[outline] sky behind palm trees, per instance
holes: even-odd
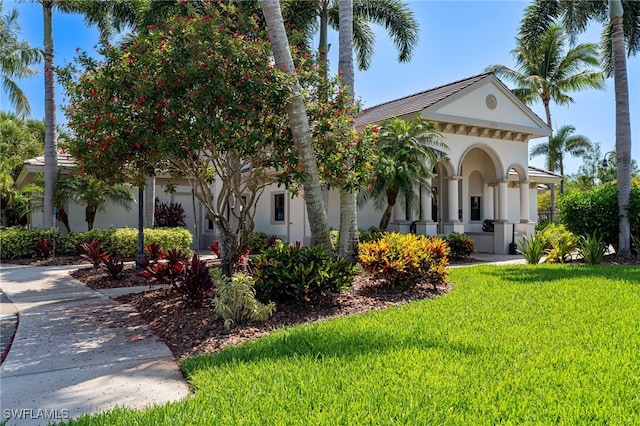
[[[376,27],[376,52],[369,70],[363,72],[356,70],[355,83],[356,96],[361,98],[367,107],[481,73],[490,65],[500,64],[512,67],[516,64],[510,52],[516,45],[515,38],[523,12],[529,2],[523,1],[407,1],[415,12],[421,26],[420,40],[410,63],[399,65],[395,48],[382,28]],[[554,129],[568,124],[576,127],[576,133],[587,136],[595,143],[600,143],[603,154],[615,148],[615,106],[612,78],[606,80],[606,91],[590,90],[574,94],[575,103],[569,106],[552,105]],[[54,35],[57,65],[71,61],[78,47],[92,53],[98,41],[98,30],[87,27],[80,16],[54,12]],[[632,158],[640,162],[640,56],[628,59],[632,138]],[[38,4],[22,3],[12,0],[4,0],[5,13],[15,7],[20,11],[19,21],[22,28],[22,36],[33,45],[42,47],[42,7]],[[44,89],[43,74],[30,80],[21,82],[21,86],[30,100],[34,118],[44,118]],[[337,72],[338,56],[338,33],[330,30],[329,41],[332,45],[329,54],[332,72]],[[594,25],[587,33],[580,36],[579,42],[599,42],[600,26]],[[581,160],[571,158],[565,165],[566,173],[574,173],[581,164]],[[0,109],[10,109],[6,95],[0,93]],[[60,87],[57,91],[57,105],[64,104],[64,91]],[[539,157],[531,160],[530,164],[543,168],[545,159]],[[531,107],[540,117],[545,117],[541,103]],[[65,122],[64,114],[58,113],[59,122]],[[533,139],[531,146],[541,141]]]

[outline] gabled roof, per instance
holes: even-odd
[[[16,181],[16,187],[20,188],[28,184],[34,183],[34,175],[37,173],[42,173],[45,165],[45,156],[39,156],[34,158],[23,161],[23,167]],[[59,168],[72,169],[76,165],[75,160],[69,153],[64,150],[59,150],[58,155],[57,164]]]
[[[397,117],[407,119],[419,115],[424,118],[438,122],[442,130],[452,125],[456,126],[454,132],[465,134],[466,130],[473,132],[479,129],[485,129],[492,132],[496,130],[507,131],[511,135],[516,135],[516,140],[526,141],[531,137],[542,137],[551,135],[551,129],[531,109],[518,99],[508,87],[490,71],[451,83],[374,106],[365,110],[355,120],[356,127],[360,127],[370,124]],[[470,101],[480,106],[479,97],[473,93],[484,93],[486,87],[493,87],[497,96],[505,101],[502,105],[511,105],[511,112],[504,116],[500,115],[487,116],[484,105],[485,99],[482,95],[482,109],[469,109]]]
[[[410,95],[365,109],[356,119],[354,124],[358,127],[392,118],[420,112],[426,108],[458,92],[492,74],[493,73],[484,73],[451,83]]]

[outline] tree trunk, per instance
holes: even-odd
[[[53,212],[57,178],[57,157],[55,103],[54,82],[54,58],[52,24],[52,18],[53,0],[42,0],[44,19],[44,67],[45,101],[45,144],[44,155],[45,159],[44,172],[44,226],[47,230],[53,226]]]
[[[319,47],[318,48],[320,66],[322,70],[323,76],[326,78],[328,74],[328,53],[329,49],[328,40],[328,6],[329,8],[328,0],[321,0],[320,5],[320,12],[319,10],[320,18]]]
[[[232,277],[234,264],[237,260],[238,252],[238,238],[237,234],[233,232],[229,232],[229,230],[221,229],[221,268],[224,275]]]
[[[67,232],[71,232],[69,223],[68,216],[64,207],[64,206],[61,205],[56,208],[56,216],[57,220],[61,221],[65,227],[65,228]]]
[[[628,207],[630,200],[631,170],[630,162],[631,158],[631,136],[627,72],[623,26],[623,9],[621,0],[609,0],[610,11],[614,80],[616,107],[616,147],[617,169],[618,202],[619,212],[619,238],[617,255],[623,257],[630,257],[631,253],[630,240],[630,226],[628,214]]]
[[[85,219],[87,223],[88,229],[89,232],[93,229],[95,217],[96,216],[97,208],[96,206],[88,205],[87,205],[85,209]]]
[[[339,70],[341,73],[341,82],[351,98],[354,99],[354,80],[353,49],[353,0],[339,0],[339,17],[340,21],[339,38]],[[359,247],[357,212],[357,198],[356,193],[346,189],[341,189],[340,196],[340,218],[339,257],[353,263],[357,262]]]
[[[393,209],[395,204],[388,204],[382,216],[379,224],[379,228],[383,230],[387,230],[392,214]]]
[[[295,147],[299,152],[300,160],[305,170],[304,193],[311,233],[312,242],[322,244],[329,253],[333,253],[333,247],[330,236],[330,230],[322,196],[322,192],[315,155],[312,146],[308,119],[299,81],[296,75],[280,8],[278,0],[261,0],[261,4],[268,28],[268,32],[277,67],[292,75],[291,91],[292,95],[291,99],[287,106],[287,110]]]

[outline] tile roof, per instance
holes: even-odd
[[[484,73],[414,94],[380,104],[366,109],[356,118],[355,123],[356,127],[362,126],[380,121],[413,113],[417,113],[434,104],[493,74],[491,73]]]
[[[61,149],[58,153],[58,167],[62,167],[71,168],[75,167],[75,159],[67,152]],[[40,166],[44,167],[45,163],[45,156],[39,156],[34,158],[23,161],[25,165]]]

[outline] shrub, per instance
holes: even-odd
[[[247,234],[245,240],[244,247],[248,250],[253,254],[257,254],[267,247],[266,246],[268,237],[266,233],[262,232],[252,232],[248,233],[245,231]]]
[[[266,249],[254,260],[253,269],[256,280],[255,287],[259,300],[290,301],[309,300],[350,287],[356,271],[354,266],[345,261],[333,261],[321,245],[309,247],[294,246],[278,241],[270,248]]]
[[[200,260],[195,253],[190,261],[183,270],[182,277],[173,281],[173,287],[185,296],[190,305],[194,307],[200,307],[205,296],[209,294],[214,286],[205,262]]]
[[[48,239],[44,237],[40,237],[34,245],[33,248],[35,251],[37,256],[42,258],[47,259],[52,256],[53,245]]]
[[[546,242],[540,232],[536,232],[530,239],[525,235],[517,244],[518,250],[523,256],[528,264],[538,264],[545,253],[545,248]]]
[[[465,258],[470,256],[475,253],[476,253],[474,240],[466,234],[462,233],[452,232],[445,238],[450,248],[450,256],[456,258]]]
[[[359,230],[359,241],[362,242],[376,241],[385,236],[388,232],[383,229],[372,226],[366,230]]]
[[[435,286],[445,279],[448,273],[446,269],[448,262],[449,247],[445,240],[435,237],[418,236],[411,234],[388,233],[378,241],[372,241],[360,244],[359,259],[364,269],[371,272],[375,278],[381,278],[395,287],[404,287],[425,280]]]
[[[619,213],[617,201],[617,187],[613,184],[600,186],[590,191],[573,192],[563,196],[558,203],[558,219],[570,231],[577,235],[590,235],[594,229],[598,230],[606,246],[613,245],[617,250],[619,229]],[[628,209],[631,233],[633,235],[640,235],[640,187],[632,184]]]
[[[163,203],[156,199],[154,210],[154,227],[168,227],[172,228],[177,227],[186,227],[185,219],[186,219],[185,211],[182,205],[179,203],[170,202],[169,204]]]
[[[214,308],[217,314],[224,319],[224,326],[228,329],[235,324],[239,324],[246,321],[265,321],[272,315],[275,310],[275,303],[271,302],[265,305],[256,300],[254,282],[252,278],[242,274],[238,274],[231,278],[221,275],[220,270],[215,270],[209,271],[217,292],[214,302]]]
[[[154,242],[158,243],[165,251],[171,248],[176,248],[184,250],[189,250],[193,238],[191,233],[186,228],[174,228],[152,229],[144,228],[144,244],[146,246]],[[110,247],[105,247],[105,251],[112,253],[117,253],[126,258],[133,258],[137,255],[138,241],[138,230],[133,228],[121,228],[113,231]]]
[[[578,244],[578,254],[587,264],[596,265],[603,262],[607,248],[601,237],[595,232],[593,234],[586,237],[581,235]]]
[[[150,265],[141,272],[141,275],[148,279],[151,284],[158,282],[163,283],[168,282],[173,286],[178,279],[182,276],[183,272],[187,265],[187,260],[186,253],[178,249],[169,249],[165,254],[164,258],[167,262],[159,262],[154,265]]]
[[[108,272],[110,277],[113,279],[119,280],[121,278],[122,272],[124,268],[124,263],[122,258],[120,255],[116,255],[110,256],[111,255],[106,255],[103,261],[103,265]]]
[[[104,260],[108,259],[108,255],[102,251],[101,246],[101,241],[97,240],[96,241],[79,243],[78,250],[81,254],[81,256],[91,261],[94,268],[98,268]]]
[[[220,246],[218,241],[214,241],[209,247],[209,248],[212,252],[217,258],[220,258],[221,254]]]
[[[0,255],[2,259],[13,259],[34,257],[34,247],[40,238],[45,238],[52,242],[55,238],[56,246],[56,254],[60,253],[57,247],[60,235],[59,230],[27,229],[19,227],[13,227],[0,230]]]
[[[545,248],[548,252],[546,262],[558,262],[563,263],[571,259],[571,254],[577,247],[577,243],[578,241],[575,235],[566,229],[564,225],[560,224],[551,224],[544,229],[544,231],[540,234],[545,242]]]
[[[494,232],[494,220],[492,219],[485,219],[483,222],[482,228],[483,232]]]

